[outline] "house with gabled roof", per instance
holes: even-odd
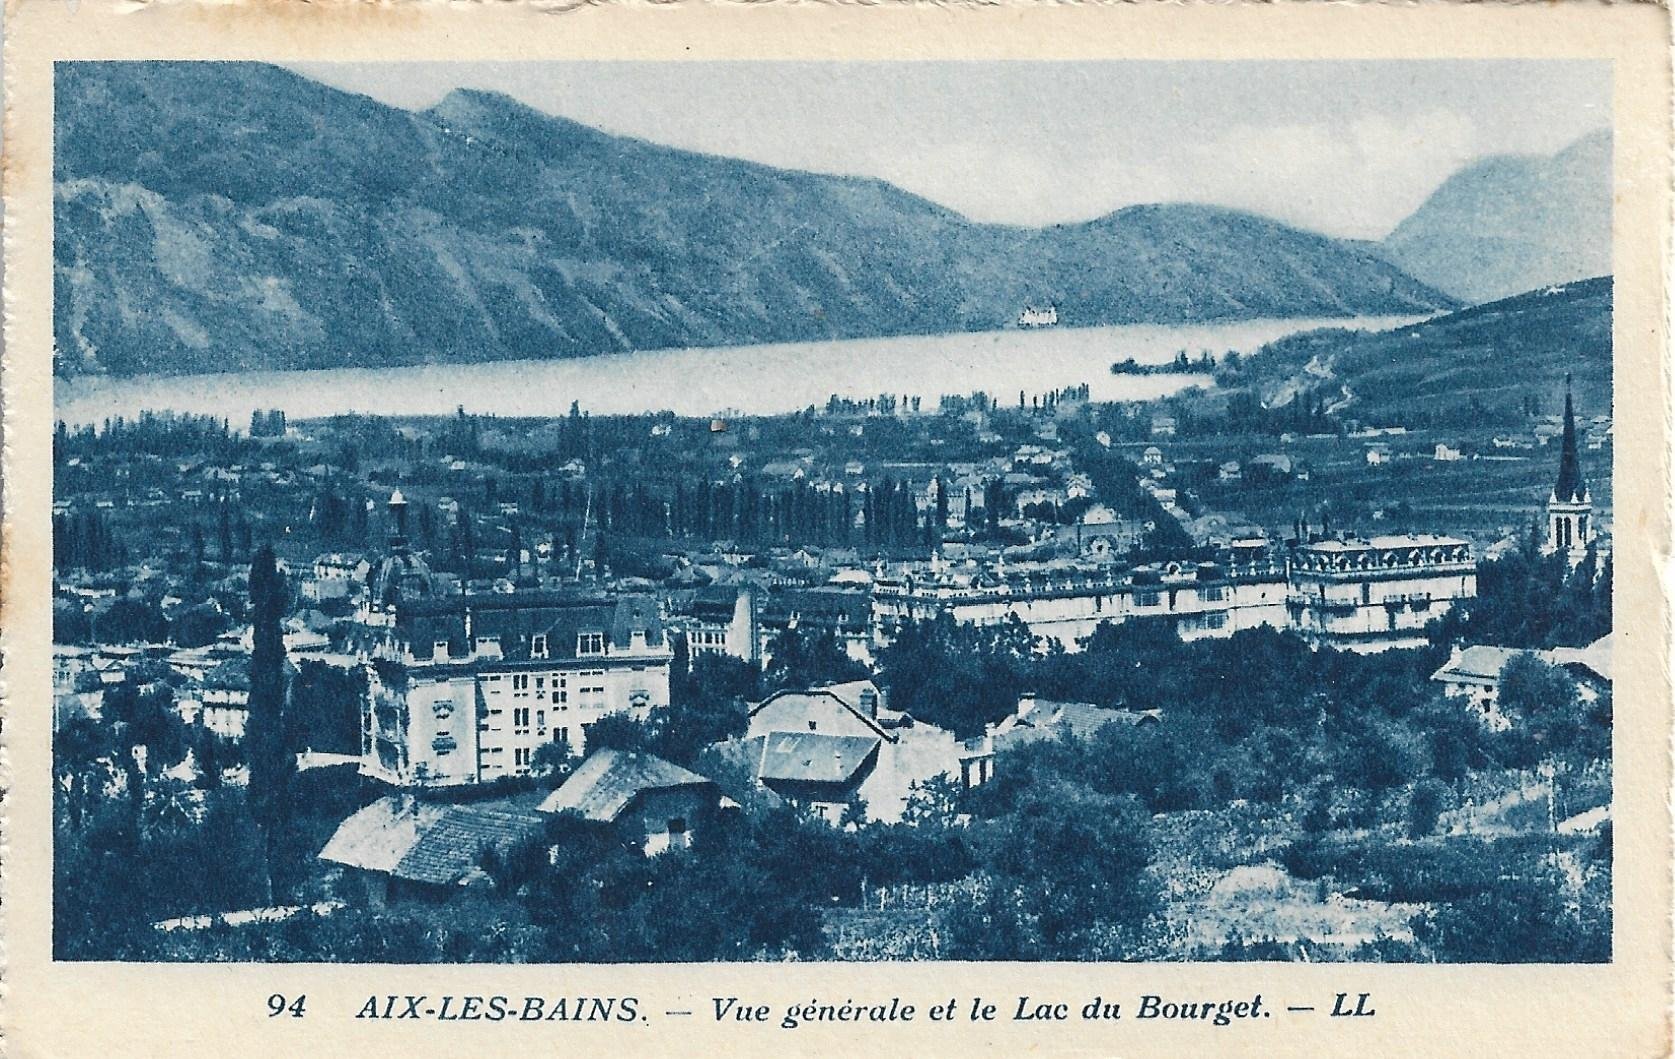
[[[623,840],[640,846],[649,855],[690,846],[694,830],[701,830],[718,812],[737,807],[712,780],[654,755],[602,748],[589,756],[564,783],[541,802],[539,811],[550,814],[567,813],[614,828]]]
[[[402,897],[441,899],[465,886],[489,884],[481,863],[490,850],[503,854],[515,845],[538,837],[546,819],[535,811],[528,798],[463,804],[429,803],[407,795],[389,795],[374,802],[346,818],[320,852],[320,860],[339,866],[359,885],[361,896],[375,906]]]
[[[960,758],[960,781],[967,790],[993,779],[997,753],[1033,743],[1062,736],[1086,740],[1108,725],[1121,724],[1133,727],[1148,727],[1161,723],[1162,713],[1156,708],[1142,710],[1105,707],[1090,703],[1040,699],[1033,693],[1021,694],[1016,711],[999,722],[990,725],[983,736],[965,741]]]
[[[783,799],[806,806],[832,822],[840,819],[848,802],[864,801],[869,820],[899,821],[914,783],[957,772],[959,745],[951,733],[888,707],[884,693],[869,679],[803,689],[788,689],[776,693],[753,707],[743,743],[759,784]]]
[[[758,781],[766,788],[787,801],[804,806],[833,821],[839,819],[846,804],[857,798],[862,784],[876,766],[882,740],[875,736],[826,734],[814,731],[774,731],[759,738],[761,749],[756,771]]]

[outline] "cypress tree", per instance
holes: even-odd
[[[253,640],[249,669],[249,695],[246,740],[249,768],[249,798],[252,815],[262,831],[269,870],[269,901],[273,901],[273,869],[279,836],[291,817],[292,780],[295,774],[295,756],[286,716],[285,653],[280,624],[286,608],[286,591],[271,546],[264,545],[253,558],[250,573],[250,604]]]

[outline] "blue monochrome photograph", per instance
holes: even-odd
[[[525,964],[823,961],[1607,963],[1613,959],[1613,72],[1608,60],[403,62],[61,61],[53,66],[52,945],[56,961]]]

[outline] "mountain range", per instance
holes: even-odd
[[[1457,300],[1402,269],[1426,267],[1425,226],[1395,233],[1383,248],[1334,239],[1239,211],[1200,205],[1134,206],[1089,222],[1036,228],[983,224],[878,180],[805,173],[658,146],[552,116],[497,94],[458,90],[424,112],[393,108],[262,63],[57,63],[55,81],[55,370],[59,375],[209,372],[573,357],[640,349],[949,332],[1009,327],[1023,307],[1054,305],[1064,326],[1435,312]]]
[[[1585,136],[1552,156],[1493,156],[1479,160],[1448,179],[1380,244],[1381,252],[1411,275],[1467,303],[1487,302],[1540,287],[1608,274],[1612,271],[1612,138],[1608,129]]]

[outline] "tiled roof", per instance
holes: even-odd
[[[873,757],[881,741],[873,736],[841,736],[812,732],[773,732],[765,736],[762,760],[758,771],[759,779],[841,784],[846,783]]]
[[[396,796],[386,796],[363,808],[344,820],[319,854],[320,859],[370,871],[391,873],[417,841],[422,830],[439,820],[445,807],[423,803],[405,803]]]
[[[387,796],[363,808],[342,823],[318,856],[323,860],[433,885],[452,885],[479,866],[483,853],[491,847],[500,848],[535,834],[544,822],[539,815],[512,803],[449,805],[407,801],[398,796]]]
[[[576,658],[578,633],[604,632],[611,650],[625,650],[632,645],[632,632],[643,629],[647,646],[658,647],[664,644],[663,628],[655,599],[648,595],[628,594],[613,596],[544,590],[500,594],[488,593],[406,604],[397,610],[397,627],[419,658],[427,658],[434,642],[449,641],[452,653],[465,654],[470,646],[465,640],[466,616],[469,609],[473,637],[499,636],[503,650],[509,651],[514,643],[526,643],[535,635],[546,635],[550,659]]]
[[[588,819],[606,823],[614,822],[640,793],[651,790],[711,784],[712,780],[653,755],[629,753],[613,749],[603,749],[591,754],[565,782],[541,803],[539,811],[549,813],[574,812]]]
[[[1609,633],[1584,648],[1557,647],[1547,653],[1553,664],[1563,666],[1582,666],[1607,681],[1612,681],[1613,636]]]
[[[420,832],[416,842],[409,848],[392,873],[395,877],[437,885],[452,885],[479,866],[484,852],[491,848],[503,849],[537,833],[544,819],[531,811],[472,805],[455,805],[448,807],[434,824]]]
[[[724,622],[730,621],[734,615],[740,590],[734,585],[708,586],[696,592],[690,606],[690,612],[694,617],[705,620]]]

